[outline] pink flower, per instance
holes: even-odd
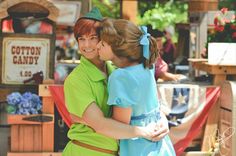
[[[231,19],[228,15],[227,17],[228,9],[226,8],[222,8],[221,11],[221,13],[219,12],[216,14],[213,22],[214,22],[214,29],[211,29],[214,31],[208,31],[208,37],[209,35],[208,42],[235,42],[236,40],[236,19],[234,14]]]
[[[232,38],[235,39],[236,39],[236,33],[235,31],[232,35]]]
[[[218,26],[216,26],[215,29],[217,32],[223,32],[224,30],[224,26],[220,25]]]
[[[226,23],[230,23],[230,21],[231,20],[227,19],[222,20]]]
[[[222,8],[221,11],[224,15],[225,14],[228,12],[228,8]]]
[[[215,17],[214,20],[214,25],[218,25],[219,21],[218,17]]]
[[[232,30],[236,30],[236,25],[232,24],[231,23],[230,27]]]
[[[232,17],[232,20],[235,20],[236,18],[236,16],[234,14]]]

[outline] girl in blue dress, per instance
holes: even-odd
[[[100,33],[101,40],[97,46],[100,59],[105,60],[110,60],[118,67],[110,76],[108,82],[108,89],[109,95],[108,100],[108,104],[113,106],[113,118],[121,122],[136,126],[144,126],[151,125],[156,126],[156,131],[158,131],[162,125],[157,123],[165,116],[160,112],[160,106],[158,102],[156,85],[154,75],[154,64],[158,55],[157,45],[155,39],[148,34],[146,27],[138,28],[136,25],[129,21],[121,19],[116,20],[110,19],[106,19],[102,21]],[[175,152],[172,144],[167,134],[165,137],[157,142],[150,141],[143,138],[121,139],[120,142],[120,156],[175,156]]]

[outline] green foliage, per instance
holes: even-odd
[[[232,10],[236,11],[236,1],[234,0],[222,0],[220,1],[219,2],[218,8],[220,8],[218,9],[225,8],[223,7],[230,9],[228,10]]]
[[[139,9],[138,24],[141,25],[147,25],[149,24],[153,26],[153,28],[157,28],[161,30],[170,25],[174,25],[177,23],[186,23],[187,21],[188,14],[187,13],[188,6],[186,2],[185,3],[177,1],[170,0],[170,1],[164,3],[156,2],[155,1],[155,5],[153,1],[150,5],[146,2],[144,1],[139,3]],[[149,8],[152,7],[154,8]],[[146,10],[145,12],[143,11]]]
[[[175,25],[175,23],[186,23],[187,21],[188,14],[187,13],[188,6],[187,2],[183,2],[171,0],[158,0],[160,1],[152,0],[142,0],[138,0],[138,10],[139,8],[138,23],[140,25],[145,25],[150,24],[155,28],[162,30],[167,26],[171,25]],[[120,18],[120,0],[92,0],[92,6],[95,6],[99,8],[101,12],[104,17],[117,18],[115,19]]]
[[[98,7],[101,12],[101,14],[104,16],[102,17],[118,18],[120,17],[120,4],[118,3],[121,3],[117,0],[112,0],[114,1],[108,0],[92,0],[92,6],[94,6]]]
[[[139,12],[140,15],[143,15],[147,10],[155,8],[156,2],[156,0],[149,0],[147,4],[147,1],[145,0],[139,0],[138,4]]]
[[[7,105],[6,109],[7,113],[12,114],[14,114],[16,111],[16,107],[15,107],[11,105]]]

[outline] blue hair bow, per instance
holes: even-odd
[[[142,36],[140,40],[140,45],[144,46],[143,47],[143,57],[146,57],[144,58],[149,59],[150,56],[149,51],[149,39],[148,39],[150,35],[151,34],[147,33],[147,27],[145,26],[141,26],[141,30],[144,34]]]

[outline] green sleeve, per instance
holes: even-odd
[[[68,111],[73,114],[79,116],[77,117],[82,117],[83,114],[86,109],[91,103],[95,101],[95,98],[93,94],[91,86],[89,84],[89,80],[84,77],[80,76],[79,77],[77,76],[69,75],[67,79],[65,80],[64,87],[65,101]]]

